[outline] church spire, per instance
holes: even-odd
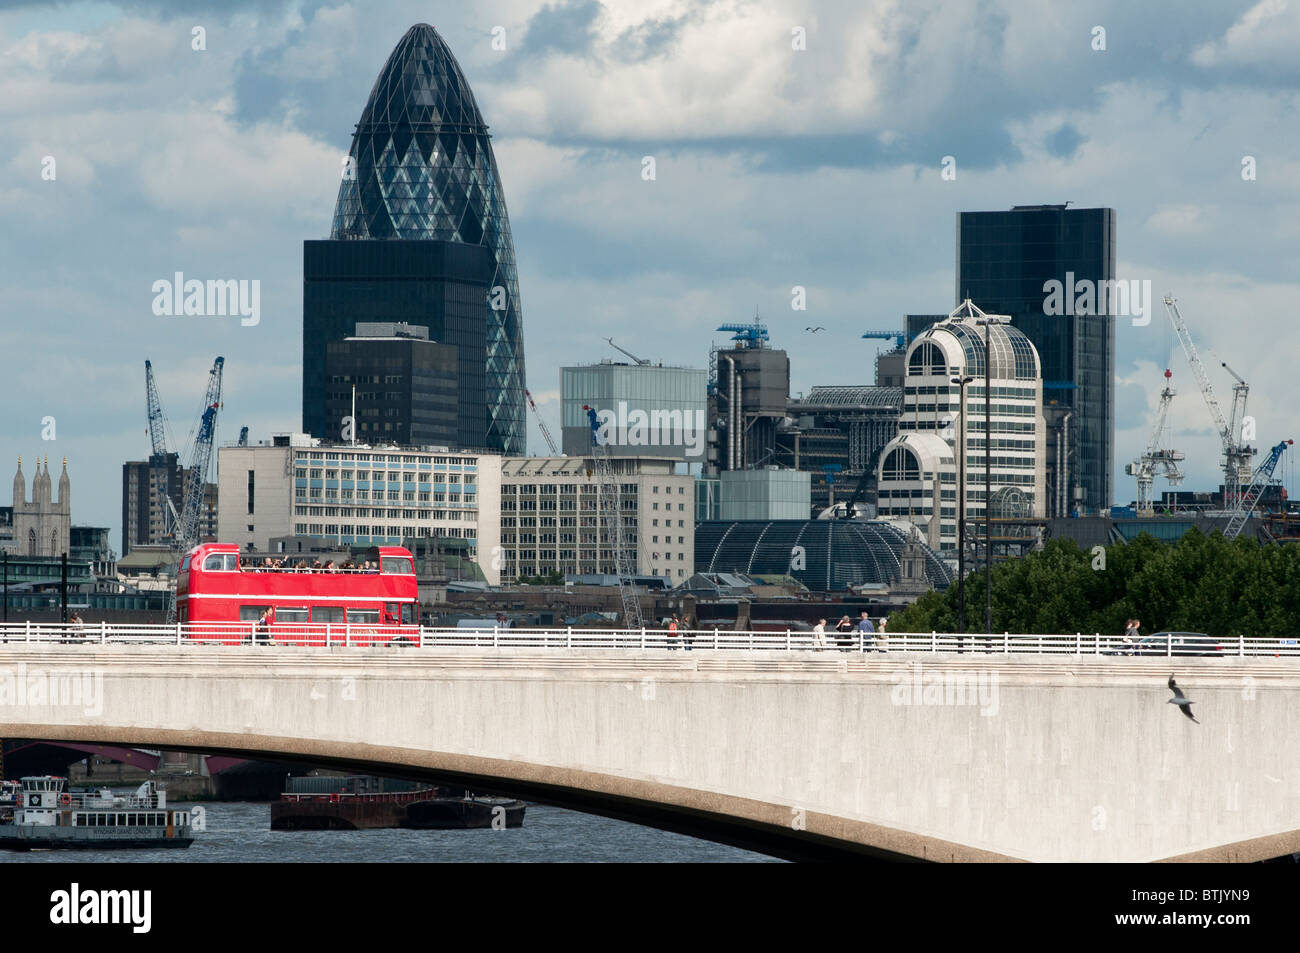
[[[26,497],[26,485],[25,478],[22,471],[22,458],[19,454],[16,473],[13,480],[13,504],[16,508],[27,502]]]
[[[67,470],[67,460],[65,455],[62,462],[62,471],[58,486],[58,504],[61,509],[68,511],[70,502],[70,479]]]

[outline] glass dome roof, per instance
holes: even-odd
[[[900,554],[908,539],[901,529],[885,521],[840,520],[750,520],[744,521],[708,521],[697,524],[695,540],[695,564],[697,572],[730,572],[751,575],[792,575],[812,591],[834,591],[865,583],[887,584],[900,573]],[[920,544],[924,554],[926,576],[936,588],[946,588],[952,577],[948,567],[926,545]],[[803,547],[806,569],[791,569],[793,547]]]

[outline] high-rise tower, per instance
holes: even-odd
[[[356,322],[402,322],[428,328],[431,340],[456,347],[458,366],[458,441],[461,446],[521,454],[525,451],[524,363],[520,305],[514,251],[502,187],[487,128],[458,62],[433,27],[420,23],[407,31],[381,70],[359,120],[341,182],[329,240],[304,242],[303,430],[316,436],[339,439],[340,433],[327,433],[325,357],[328,343],[356,335]]]
[[[1077,506],[1091,513],[1105,512],[1112,503],[1115,411],[1115,316],[1098,307],[1095,313],[1050,314],[1045,304],[1048,298],[1046,282],[1085,281],[1100,289],[1116,277],[1116,214],[1111,208],[1068,208],[1064,205],[1016,206],[1008,211],[960,212],[957,221],[956,300],[970,299],[983,310],[1009,315],[1012,323],[1033,343],[1041,359],[1045,403],[1051,406],[1068,459],[1055,478],[1069,484],[1055,489],[1049,496],[1068,501],[1062,509],[1048,508],[1048,515],[1068,515]]]

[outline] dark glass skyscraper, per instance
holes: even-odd
[[[969,298],[987,313],[1006,314],[1037,348],[1042,366],[1045,402],[1054,400],[1070,412],[1067,436],[1073,456],[1068,482],[1082,491],[1078,504],[1094,512],[1111,505],[1113,496],[1115,317],[1103,314],[1047,314],[1045,283],[1052,280],[1064,283],[1069,272],[1075,281],[1108,282],[1116,277],[1115,211],[1109,208],[1069,209],[1065,205],[1018,206],[1009,211],[961,212],[957,221],[956,302]]]
[[[325,362],[327,343],[354,335],[356,322],[403,322],[428,328],[432,340],[457,347],[459,387],[459,442],[463,447],[492,449],[511,454],[525,453],[524,363],[520,304],[511,232],[498,170],[485,124],[464,75],[444,41],[430,25],[418,23],[405,34],[381,70],[358,123],[337,200],[330,240],[304,242],[303,429],[313,435],[338,439],[339,433],[326,433]]]

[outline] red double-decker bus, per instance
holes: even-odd
[[[356,568],[313,568],[314,557],[295,554],[254,555],[241,553],[236,544],[206,543],[195,547],[181,562],[177,582],[178,620],[191,638],[224,641],[281,642],[312,645],[411,642],[418,637],[418,594],[412,554],[402,547],[374,547],[358,559]]]

